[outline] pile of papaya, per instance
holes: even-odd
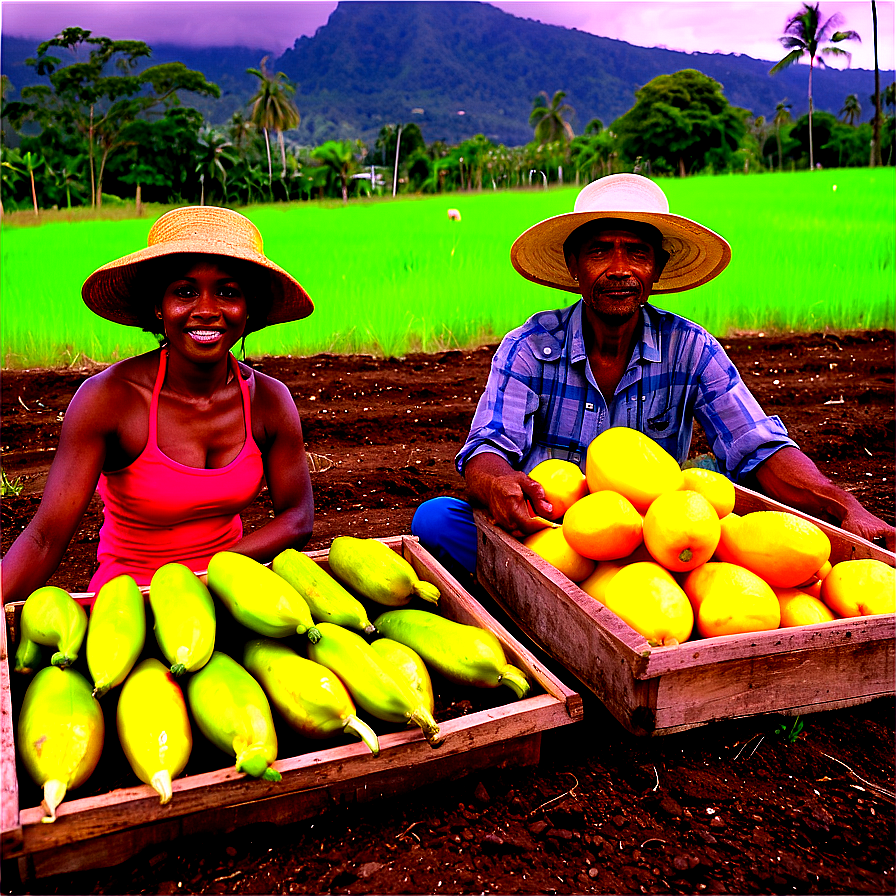
[[[327,569],[303,552],[287,548],[268,566],[227,550],[212,557],[204,581],[183,564],[169,562],[154,574],[146,596],[126,574],[107,582],[97,594],[89,614],[67,591],[51,586],[38,589],[23,603],[14,670],[30,676],[17,721],[16,741],[21,763],[43,794],[44,822],[53,822],[66,793],[86,783],[101,762],[105,736],[103,696],[118,688],[115,724],[122,752],[137,779],[155,789],[162,805],[173,799],[172,781],[186,769],[197,734],[232,759],[237,773],[277,783],[278,725],[313,741],[345,734],[361,740],[374,756],[380,749],[375,724],[418,726],[432,748],[445,741],[436,718],[433,678],[478,688],[508,687],[518,699],[527,696],[530,686],[525,672],[508,662],[502,644],[491,631],[447,619],[438,612],[439,588],[419,578],[410,563],[381,541],[340,536],[330,546]],[[225,644],[220,640],[223,607],[231,630]],[[154,639],[147,638],[147,620],[151,619]]]
[[[523,544],[566,575],[586,593],[620,617],[652,645],[674,646],[694,637],[709,637],[828,622],[841,618],[896,612],[896,569],[877,559],[847,560],[830,565],[831,541],[822,528],[794,513],[772,510],[735,514],[735,488],[723,474],[697,467],[682,470],[674,458],[653,440],[633,428],[613,427],[598,435],[587,448],[585,473],[574,463],[556,458],[541,462],[529,475],[541,484],[553,509],[544,529],[523,538]]]

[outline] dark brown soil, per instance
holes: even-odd
[[[793,744],[778,732],[781,716],[732,721],[652,740],[628,736],[595,698],[585,694],[585,721],[544,735],[540,766],[477,774],[448,785],[434,785],[407,797],[330,811],[319,818],[282,827],[257,826],[221,838],[198,837],[148,851],[116,868],[19,883],[13,867],[4,867],[3,893],[451,893],[894,893],[894,700],[802,717],[805,728]],[[269,358],[256,365],[289,385],[302,416],[308,450],[315,459],[316,530],[309,548],[326,548],[336,535],[381,536],[408,532],[416,504],[438,494],[462,494],[453,463],[485,381],[493,347],[389,360],[325,355],[301,359]],[[894,518],[894,339],[890,332],[775,337],[748,335],[723,342],[765,410],[782,416],[792,435],[823,471],[891,524]],[[3,471],[24,485],[20,495],[2,502],[2,546],[4,551],[36,510],[68,400],[91,370],[3,371]],[[50,581],[72,591],[84,590],[92,569],[101,514],[95,498],[63,564]],[[263,496],[243,517],[247,528],[261,524],[271,512]],[[555,664],[550,668],[571,687],[575,683]],[[501,615],[480,590],[470,586],[492,612]],[[694,453],[708,450],[698,433]]]

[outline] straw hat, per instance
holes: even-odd
[[[134,289],[140,280],[140,263],[176,253],[208,254],[235,258],[255,263],[270,272],[273,291],[273,303],[264,325],[276,324],[301,319],[313,312],[313,303],[301,285],[289,274],[264,255],[262,237],[256,226],[244,216],[230,209],[207,206],[194,206],[176,209],[166,213],[155,222],[148,234],[148,247],[113,261],[101,267],[87,278],[82,288],[82,298],[90,309],[107,320],[130,326],[141,326],[142,319],[134,304]]]
[[[618,174],[604,177],[587,185],[578,195],[574,212],[548,218],[525,231],[510,248],[513,267],[524,277],[537,283],[577,293],[579,288],[568,269],[563,249],[564,242],[578,227],[591,221],[609,218],[650,224],[662,233],[662,247],[670,256],[661,276],[652,290],[656,293],[679,292],[704,284],[722,272],[731,259],[731,247],[721,236],[689,219],[669,213],[668,200],[660,187],[646,177],[632,174]]]

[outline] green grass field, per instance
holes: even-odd
[[[307,355],[325,351],[393,356],[494,342],[536,310],[570,304],[575,296],[524,281],[509,265],[509,247],[522,230],[546,217],[573,210],[577,187],[530,191],[465,193],[338,204],[299,203],[241,209],[261,229],[267,254],[301,281],[315,302],[316,312],[304,321],[272,327],[246,339],[247,355]],[[718,279],[693,291],[658,298],[657,304],[699,322],[719,337],[738,331],[782,332],[894,328],[894,218],[894,171],[890,168],[833,170],[753,176],[700,177],[661,181],[673,212],[693,218],[723,235],[733,246],[733,262]],[[2,363],[5,368],[75,364],[81,357],[110,362],[154,347],[152,336],[100,320],[85,308],[80,299],[81,282],[99,265],[144,246],[152,218],[65,222],[47,214],[41,226],[20,226],[6,218],[2,235]],[[449,207],[461,211],[461,222],[448,220]]]

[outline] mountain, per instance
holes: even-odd
[[[528,120],[535,95],[563,90],[575,113],[571,122],[577,134],[595,117],[606,126],[632,106],[636,89],[658,75],[694,68],[721,82],[728,101],[770,119],[778,102],[788,100],[795,118],[807,110],[808,69],[800,64],[772,77],[767,72],[773,63],[739,55],[691,53],[637,47],[627,43],[516,17],[482,2],[407,2],[355,0],[341,3],[313,37],[301,37],[282,56],[267,63],[272,71],[282,71],[299,86],[295,97],[303,118],[294,139],[312,145],[334,138],[360,138],[371,144],[384,125],[416,121],[428,143],[440,139],[452,144],[479,133],[506,145],[521,145],[532,139]],[[258,82],[244,71],[257,66],[267,50],[240,47],[196,48],[154,46],[152,64],[176,59],[200,71],[222,88],[222,99],[194,103],[212,123],[223,124],[236,109],[244,109]],[[872,71],[825,69],[814,74],[815,108],[838,115],[848,94],[857,94],[866,120],[871,119],[874,78]],[[2,37],[2,70],[18,89],[34,78],[21,62],[35,51],[35,42]],[[881,72],[882,88],[893,81],[894,72]]]

